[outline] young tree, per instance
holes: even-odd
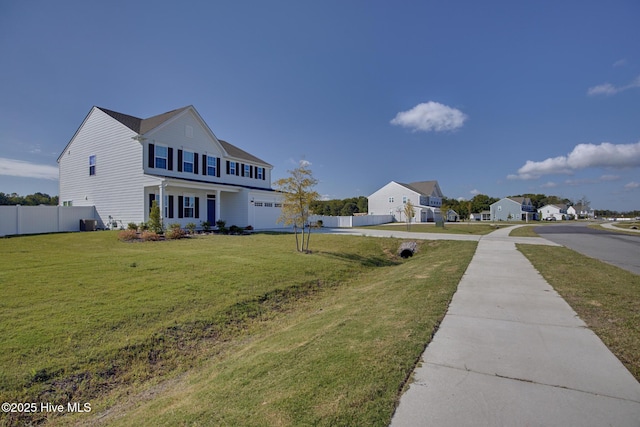
[[[310,213],[310,206],[312,202],[319,198],[319,194],[313,190],[318,181],[314,178],[308,162],[304,161],[300,161],[298,168],[289,171],[290,177],[277,180],[274,184],[277,190],[283,193],[284,197],[281,216],[278,218],[278,222],[284,223],[284,225],[293,225],[296,239],[296,249],[300,252],[309,252],[309,243],[311,228],[308,220]],[[299,238],[298,231],[301,227],[302,232],[301,245]],[[309,230],[305,239],[305,226]]]
[[[160,214],[160,209],[156,200],[153,200],[149,216],[148,228],[152,231],[158,234],[162,233],[164,231],[162,222]]]
[[[411,223],[413,218],[415,215],[415,210],[411,200],[407,200],[407,201],[404,206],[404,213],[406,217],[407,229],[408,230],[410,230]]]

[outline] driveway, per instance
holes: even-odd
[[[588,228],[588,224],[580,222],[537,227],[533,230],[542,237],[585,255],[619,267],[636,274],[640,275],[640,236],[628,235],[611,231]]]

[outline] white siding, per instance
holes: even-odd
[[[370,215],[393,215],[397,221],[405,221],[403,197],[410,200],[415,207],[420,206],[420,195],[395,182],[392,181],[368,197],[368,210]],[[416,208],[416,217],[420,218],[418,210]]]
[[[217,183],[248,186],[269,189],[271,188],[270,174],[270,168],[262,164],[249,162],[244,160],[224,156],[224,150],[216,138],[209,131],[205,124],[200,121],[192,110],[188,110],[145,134],[145,154],[144,169],[147,173],[179,178],[192,179]],[[152,168],[148,167],[149,144],[161,145],[173,148],[173,170]],[[253,177],[238,175],[227,175],[227,160],[265,168],[265,180]],[[188,151],[198,153],[198,173],[178,172],[178,150]],[[203,163],[202,158],[203,154],[214,157],[220,158],[220,177],[216,177],[202,174]],[[191,129],[193,137],[189,137],[187,128]]]
[[[60,171],[60,203],[71,201],[74,206],[95,206],[99,217],[101,228],[107,222],[109,215],[125,224],[132,222],[138,223],[144,221],[143,166],[142,150],[139,143],[131,138],[137,134],[100,110],[94,107],[79,130],[59,159]],[[93,177],[89,175],[89,158],[92,154],[96,156],[96,173]]]

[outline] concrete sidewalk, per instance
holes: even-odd
[[[621,426],[640,427],[640,385],[621,363],[542,277],[515,247],[514,241],[523,241],[508,237],[509,227],[481,237],[477,250],[461,281],[442,324],[423,354],[420,367],[416,369],[413,382],[402,398],[391,423],[391,427],[416,426]],[[552,243],[540,238],[529,243]]]

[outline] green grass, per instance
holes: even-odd
[[[364,229],[370,229],[394,231],[405,231],[425,233],[438,233],[459,234],[480,235],[484,235],[496,230],[496,225],[485,223],[445,223],[445,227],[436,227],[434,223],[416,223],[411,225],[408,230],[406,224],[394,224],[363,227],[358,227]]]
[[[582,320],[593,330],[640,382],[640,276],[619,268],[585,256],[563,247],[546,247],[531,245],[518,245],[519,250],[526,256],[543,276],[577,313]]]
[[[53,424],[83,421],[92,425],[98,417],[107,424],[136,425],[214,424],[219,425],[388,425],[399,391],[436,328],[475,249],[476,242],[423,242],[416,256],[404,261],[395,255],[400,240],[346,236],[312,235],[310,255],[296,253],[291,235],[215,236],[178,241],[139,243],[120,243],[113,232],[98,232],[0,239],[0,335],[3,345],[0,355],[0,398],[4,401],[92,402],[92,414],[51,418]],[[41,421],[40,415],[17,419],[0,416],[0,424]]]
[[[541,237],[536,233],[534,232],[534,228],[539,226],[541,226],[537,224],[535,225],[529,225],[521,227],[515,228],[509,233],[509,236],[516,237]]]

